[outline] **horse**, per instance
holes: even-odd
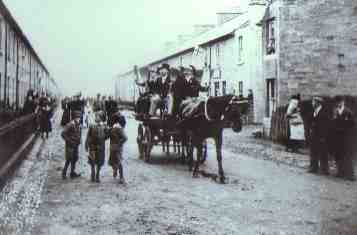
[[[201,103],[194,117],[182,120],[177,126],[181,131],[183,141],[186,146],[191,143],[193,148],[197,148],[197,159],[193,173],[194,178],[198,176],[199,166],[201,162],[202,154],[202,145],[205,139],[209,138],[213,138],[215,142],[217,160],[218,164],[219,178],[221,183],[225,183],[225,178],[222,163],[222,141],[223,129],[229,124],[235,133],[240,132],[242,128],[241,113],[244,104],[248,105],[248,102],[239,100],[238,97],[231,95],[225,95],[227,96],[215,97],[210,98],[206,101]],[[189,169],[192,170],[193,164],[193,150],[189,156]]]

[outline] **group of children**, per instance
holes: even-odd
[[[105,143],[107,139],[110,139],[110,154],[108,163],[113,168],[113,177],[117,178],[119,171],[119,184],[125,184],[122,159],[123,144],[128,140],[124,130],[126,122],[124,117],[119,111],[113,114],[111,118],[111,122],[109,126],[105,123],[105,115],[103,111],[97,111],[95,114],[95,122],[89,126],[85,142],[85,148],[88,153],[88,162],[91,168],[91,181],[100,183],[100,171],[105,161]],[[65,141],[66,162],[62,174],[63,179],[66,179],[66,174],[68,166],[71,165],[71,170],[70,177],[75,178],[81,176],[75,172],[75,165],[78,159],[78,148],[80,144],[81,132],[79,116],[74,115],[74,119],[66,125],[62,133],[62,136]]]

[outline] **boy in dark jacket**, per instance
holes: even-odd
[[[71,171],[70,176],[72,179],[81,176],[75,172],[75,165],[78,160],[79,156],[78,155],[78,148],[80,144],[81,140],[81,134],[80,121],[81,113],[77,111],[76,111],[74,112],[73,113],[73,120],[67,124],[61,134],[62,137],[65,141],[65,158],[66,160],[64,168],[62,172],[62,178],[66,180],[66,175],[69,165],[71,165]]]
[[[122,158],[123,144],[127,141],[127,137],[124,131],[125,124],[125,120],[124,116],[121,115],[119,111],[112,116],[113,125],[110,131],[110,154],[109,165],[111,165],[113,169],[113,177],[116,178],[117,176],[117,171],[119,170],[120,179],[118,183],[123,184],[125,183],[122,162]]]
[[[100,183],[100,170],[104,163],[105,159],[105,142],[109,137],[109,131],[108,127],[104,124],[104,111],[100,111],[95,114],[95,120],[96,124],[90,126],[87,135],[86,139],[85,146],[87,152],[89,151],[88,163],[90,164],[91,168],[91,181]]]

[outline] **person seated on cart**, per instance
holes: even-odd
[[[147,78],[144,82],[142,79],[139,71],[138,70],[137,66],[134,66],[134,72],[136,76],[135,82],[137,86],[141,87],[143,89],[139,89],[140,97],[139,97],[135,107],[135,110],[137,114],[145,116],[148,115],[150,106],[150,99],[153,94],[153,89],[157,76],[156,71],[154,70],[149,70]]]
[[[207,92],[209,88],[201,85],[198,79],[198,75],[196,69],[192,64],[187,68],[182,68],[183,72],[184,78],[177,81],[176,93],[177,93],[176,97],[178,105],[181,118],[188,118],[193,117],[199,106],[206,98],[198,96],[200,92]]]
[[[179,69],[175,68],[171,68],[170,71],[170,79],[169,88],[166,100],[166,113],[167,115],[175,118],[177,116],[178,112],[178,107],[181,102],[180,97],[180,92],[179,86],[182,82],[184,79],[183,74]]]
[[[155,116],[156,112],[160,105],[164,105],[167,106],[167,97],[170,86],[170,66],[167,64],[162,64],[157,70],[155,74],[151,73],[146,83],[140,83],[136,80],[136,84],[140,86],[147,86],[147,88],[148,92],[144,93],[143,98],[140,99],[143,100],[145,95],[150,98],[150,103],[148,112],[149,116]],[[139,109],[143,102],[141,101],[142,102],[138,103],[138,108],[139,106]],[[139,74],[138,71],[137,74]]]
[[[150,102],[149,116],[153,116],[157,113],[156,112],[160,105],[166,107],[168,106],[168,94],[170,87],[170,66],[167,64],[162,64],[157,70],[158,76],[152,88],[153,94],[151,97]]]

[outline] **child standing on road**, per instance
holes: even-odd
[[[71,165],[71,171],[70,176],[72,179],[81,176],[75,172],[75,166],[79,156],[78,155],[78,148],[80,144],[81,140],[81,138],[80,117],[81,113],[77,111],[74,111],[72,115],[74,119],[65,126],[64,129],[61,134],[62,137],[65,141],[65,156],[66,160],[65,165],[62,172],[62,178],[66,180],[66,175],[69,165]]]
[[[91,125],[88,130],[86,139],[85,146],[87,153],[89,150],[88,162],[91,167],[91,181],[100,183],[100,170],[104,163],[105,159],[105,142],[109,137],[109,128],[105,125],[104,120],[104,114],[102,111],[98,111],[95,115],[95,122],[97,123]]]
[[[110,131],[110,152],[109,165],[112,166],[113,170],[113,177],[116,178],[118,170],[119,170],[120,177],[119,181],[120,185],[125,183],[122,162],[122,158],[123,144],[127,141],[127,137],[124,131],[125,124],[126,124],[124,116],[121,115],[120,112],[118,112],[112,115],[112,121],[113,125]]]

